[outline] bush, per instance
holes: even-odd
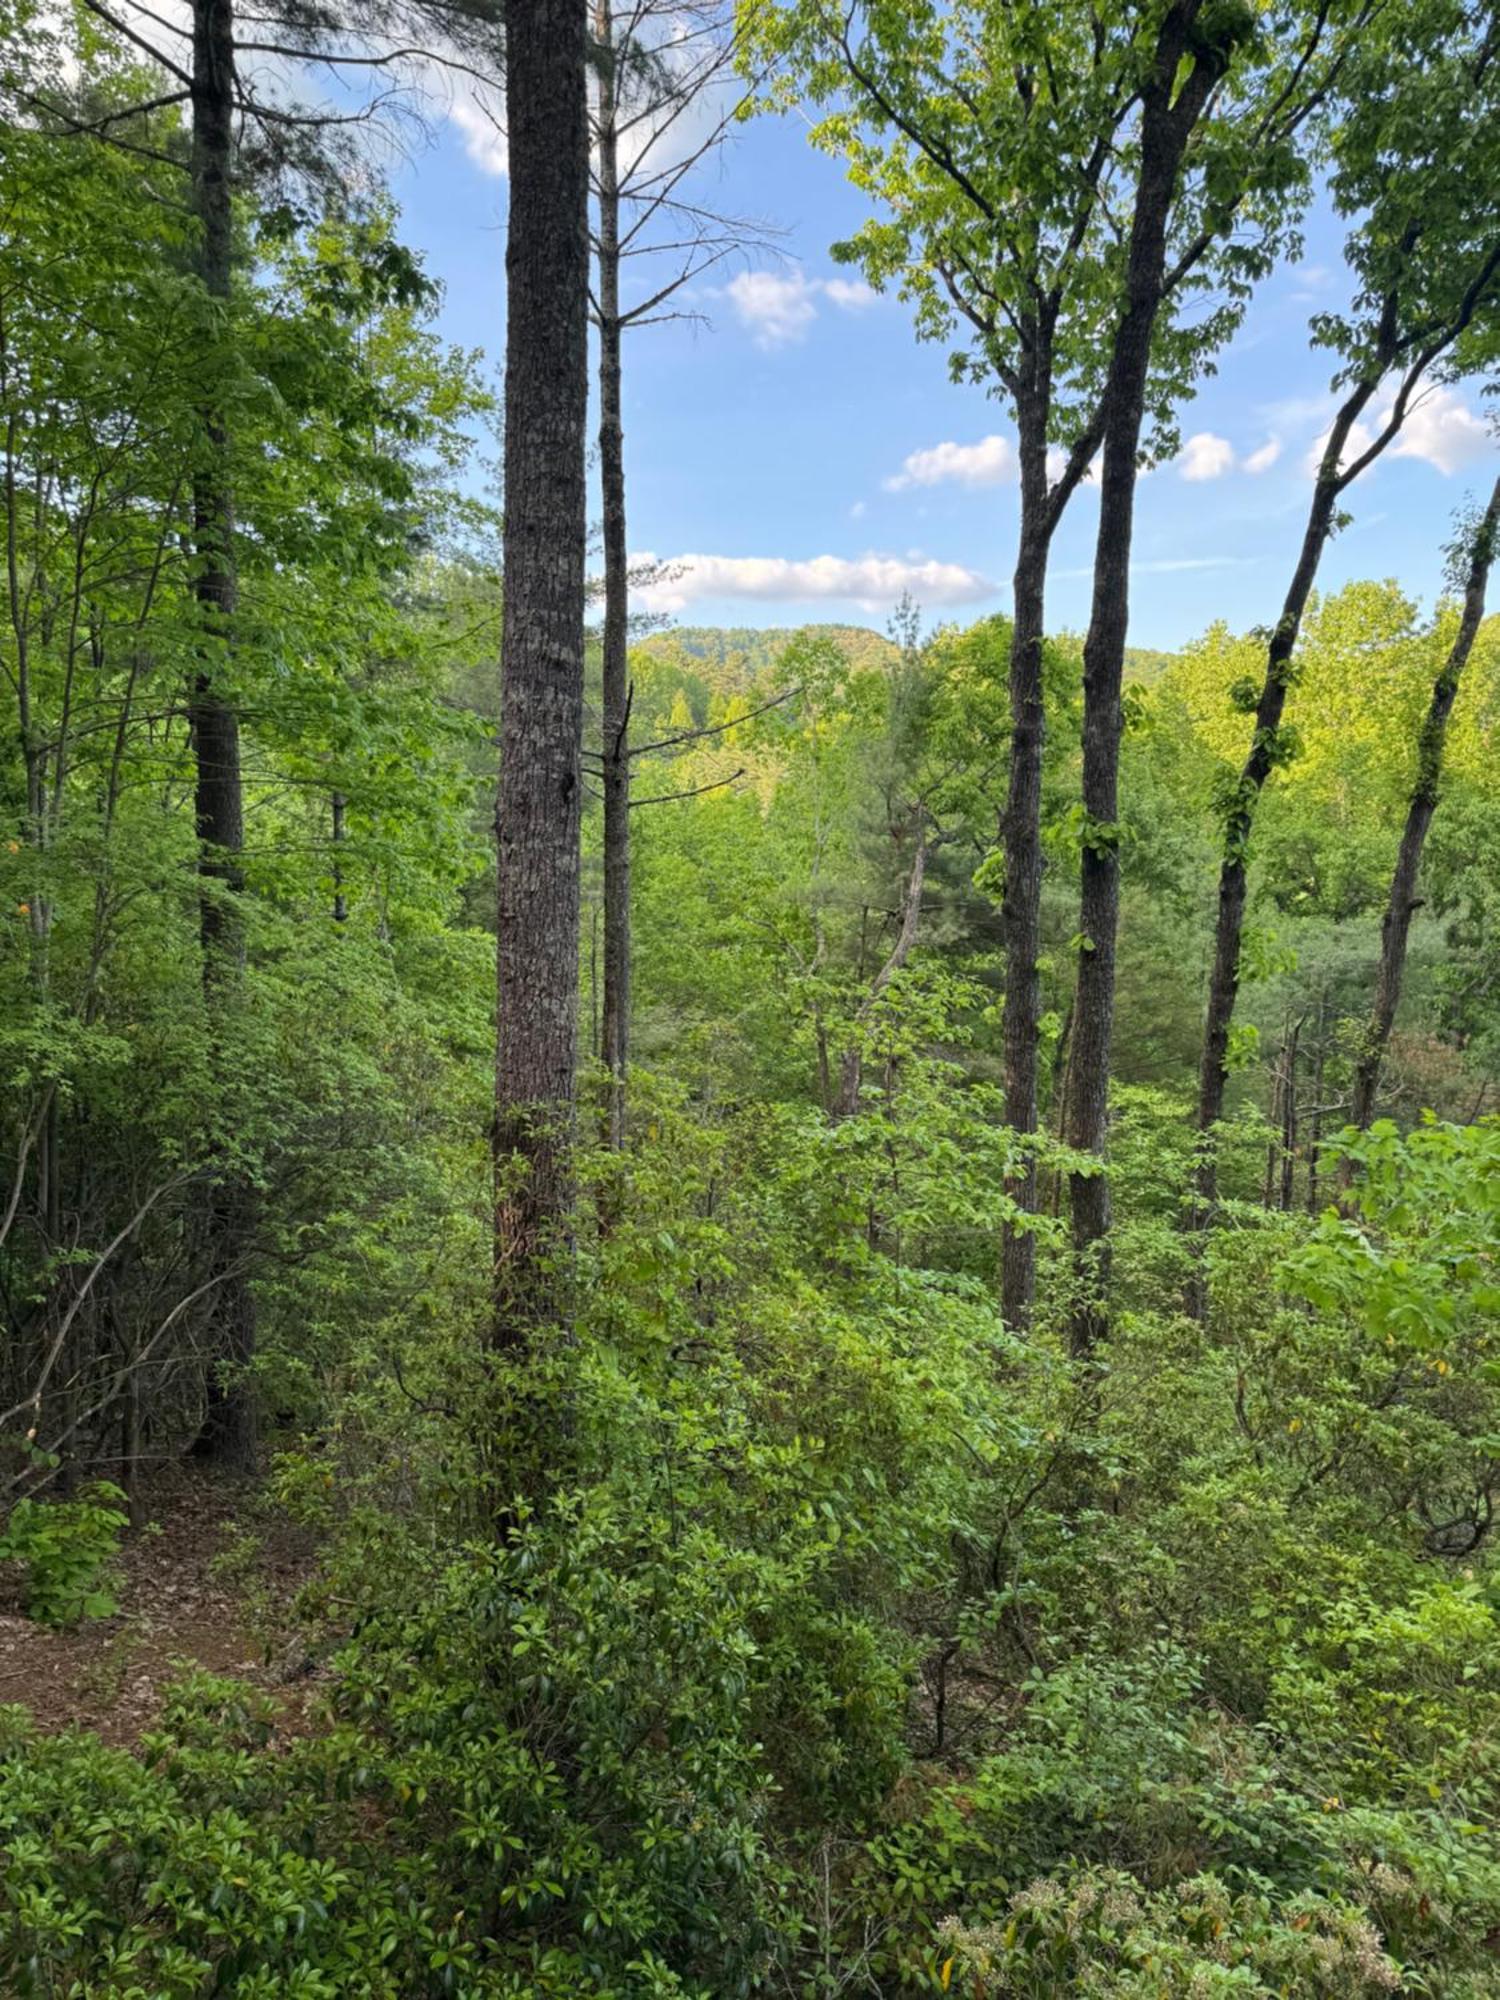
[[[29,1617],[56,1627],[72,1626],[84,1618],[111,1617],[118,1605],[103,1580],[128,1521],[128,1506],[122,1490],[107,1482],[96,1482],[74,1499],[45,1501],[22,1498],[13,1507],[0,1540],[0,1559],[25,1564],[24,1604]]]

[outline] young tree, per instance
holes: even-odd
[[[1489,358],[1500,297],[1500,239],[1493,204],[1496,69],[1487,19],[1463,5],[1407,11],[1364,50],[1344,81],[1347,110],[1335,139],[1333,194],[1342,210],[1359,218],[1345,251],[1361,287],[1351,314],[1317,320],[1315,336],[1344,358],[1336,383],[1344,392],[1321,451],[1297,560],[1278,619],[1267,640],[1262,681],[1243,688],[1243,704],[1254,716],[1252,739],[1238,780],[1226,798],[1214,952],[1208,992],[1197,1109],[1199,1148],[1192,1225],[1201,1232],[1210,1221],[1218,1187],[1212,1134],[1223,1114],[1248,886],[1248,850],[1259,798],[1273,770],[1292,752],[1282,721],[1296,673],[1296,649],[1324,549],[1339,524],[1339,500],[1397,437],[1424,382],[1463,375]],[[1364,423],[1389,379],[1395,387],[1372,432]],[[1204,1310],[1201,1276],[1190,1286],[1189,1309]],[[1443,149],[1435,154],[1430,135],[1443,131]]]
[[[500,784],[496,819],[498,851],[498,1027],[494,1145],[496,1173],[496,1343],[514,1348],[559,1307],[554,1261],[567,1233],[572,1207],[578,964],[589,264],[586,0],[539,0],[509,12],[506,81],[510,200],[506,266],[507,302]]]
[[[1381,956],[1372,1011],[1355,1064],[1350,1122],[1363,1131],[1372,1122],[1384,1056],[1400,1001],[1411,920],[1418,903],[1416,891],[1425,841],[1439,801],[1447,729],[1462,677],[1483,619],[1488,583],[1500,528],[1500,483],[1498,479],[1483,514],[1454,552],[1455,577],[1463,582],[1462,610],[1441,671],[1435,681],[1417,744],[1417,772],[1393,872],[1388,905],[1382,923]]]
[[[591,99],[594,264],[593,317],[598,332],[599,444],[604,555],[600,780],[603,797],[603,938],[602,1057],[609,1073],[606,1139],[616,1150],[623,1144],[631,1001],[630,851],[631,769],[630,721],[628,541],[622,393],[622,348],[625,331],[683,316],[673,301],[696,277],[766,235],[764,226],[718,214],[691,197],[690,178],[722,145],[741,105],[738,89],[726,96],[738,50],[732,0],[594,0],[592,19],[594,86]],[[623,298],[622,275],[643,259],[649,274],[639,297]],[[707,113],[707,129],[689,133],[699,111]]]

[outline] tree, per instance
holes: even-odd
[[[1238,781],[1227,793],[1213,961],[1208,991],[1197,1110],[1200,1153],[1190,1222],[1200,1231],[1208,1225],[1217,1193],[1212,1134],[1223,1113],[1248,885],[1248,850],[1259,798],[1272,772],[1295,748],[1282,727],[1286,701],[1295,680],[1298,639],[1326,544],[1337,526],[1339,499],[1398,436],[1424,380],[1465,374],[1489,354],[1500,296],[1500,236],[1487,190],[1494,172],[1495,72],[1488,19],[1459,6],[1404,15],[1361,53],[1345,80],[1348,109],[1335,140],[1333,194],[1342,210],[1359,218],[1345,253],[1362,286],[1351,314],[1315,321],[1315,336],[1344,358],[1336,384],[1345,391],[1321,451],[1296,564],[1275,626],[1266,640],[1262,680],[1239,688],[1236,699],[1255,716],[1251,741]],[[1388,377],[1395,376],[1394,395],[1371,434],[1362,424]],[[1190,1288],[1189,1307],[1201,1313],[1205,1300],[1200,1279]],[[1442,156],[1434,157],[1430,141],[1435,129],[1445,134]]]
[[[500,784],[496,819],[498,856],[498,1025],[494,1151],[496,1174],[496,1343],[513,1349],[556,1310],[561,1296],[552,1266],[569,1228],[574,1186],[572,1161],[577,1033],[587,386],[589,161],[585,0],[537,0],[509,18],[506,83],[510,202],[506,264],[507,299]]]
[[[1435,681],[1417,744],[1417,773],[1408,808],[1382,926],[1381,957],[1371,1015],[1355,1066],[1350,1122],[1363,1132],[1372,1122],[1384,1056],[1400,1001],[1407,949],[1424,846],[1439,801],[1447,729],[1462,677],[1483,619],[1487,588],[1500,526],[1500,483],[1498,479],[1484,513],[1455,550],[1454,570],[1464,583],[1460,618],[1441,670]]]
[[[604,559],[600,779],[603,796],[603,931],[602,1056],[609,1074],[605,1134],[611,1148],[623,1145],[631,1004],[630,831],[632,758],[653,746],[632,750],[628,596],[630,587],[622,399],[622,348],[625,331],[683,316],[672,302],[695,278],[766,233],[763,226],[716,214],[691,198],[686,185],[695,171],[721,146],[738,112],[738,93],[728,105],[716,101],[733,70],[737,48],[732,0],[632,0],[625,6],[594,0],[592,22],[595,86],[591,100],[595,284],[591,306],[598,333],[599,441]],[[639,298],[622,300],[622,273],[641,258],[653,269]],[[708,130],[679,141],[695,110],[707,106]]]
[[[230,438],[225,403],[216,395],[201,409],[202,457],[193,474],[193,519],[197,598],[203,625],[202,658],[194,680],[188,720],[195,761],[195,815],[199,844],[202,969],[212,1038],[226,1033],[226,1009],[244,965],[243,791],[238,718],[224,690],[222,663],[232,639],[237,606]],[[233,0],[193,0],[191,199],[199,231],[199,271],[205,294],[216,312],[218,338],[227,336],[233,266],[232,129],[236,95]],[[221,1339],[218,1363],[208,1370],[206,1420],[198,1448],[241,1471],[253,1468],[256,1451],[256,1404],[248,1373],[255,1349],[255,1303],[250,1274],[255,1194],[243,1175],[229,1171],[217,1178],[210,1196],[211,1238]]]
[[[1020,1141],[1009,1191],[1023,1210],[1035,1210],[1043,852],[1040,821],[1046,722],[1042,671],[1046,570],[1055,530],[1106,437],[1109,358],[1123,322],[1120,220],[1140,171],[1139,115],[1168,38],[1181,42],[1201,10],[1134,4],[1102,17],[1091,5],[905,4],[832,5],[829,0],[747,8],[755,46],[789,65],[782,102],[803,91],[830,108],[812,134],[817,145],[848,160],[850,178],[886,211],[834,253],[861,264],[875,286],[896,285],[913,306],[920,336],[945,340],[961,329],[971,344],[951,357],[953,373],[1003,396],[1016,420],[1020,508],[1010,657],[1011,757],[999,834],[1004,858],[1006,1117]],[[1191,376],[1237,325],[1249,285],[1289,222],[1303,171],[1291,142],[1335,59],[1323,49],[1331,10],[1275,24],[1297,47],[1285,60],[1250,65],[1257,84],[1219,125],[1184,186],[1172,180],[1173,250],[1148,328],[1146,404],[1163,444]],[[1008,1324],[1028,1322],[1035,1284],[1034,1235],[1026,1225],[1005,1232],[1001,1299]]]

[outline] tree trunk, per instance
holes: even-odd
[[[596,58],[599,78],[596,135],[598,161],[597,320],[599,335],[599,443],[603,515],[604,605],[602,652],[602,743],[604,922],[603,1056],[609,1076],[605,1139],[615,1151],[623,1147],[630,1018],[631,932],[630,889],[630,794],[627,527],[622,415],[619,223],[620,219],[612,10],[608,0],[598,0],[595,13]]]
[[[523,1347],[533,1327],[562,1313],[566,1295],[559,1264],[566,1253],[574,1194],[572,1156],[579,977],[579,885],[589,262],[585,0],[536,0],[508,10],[506,91],[510,189],[504,439],[505,505],[500,782],[498,796],[498,995],[495,1151],[496,1346]]]
[[[221,1061],[228,1009],[244,969],[242,787],[238,722],[234,709],[216,686],[214,666],[226,656],[237,606],[229,436],[221,409],[203,412],[205,450],[192,482],[197,601],[202,621],[202,659],[188,708],[195,765],[195,815],[199,854],[202,969],[213,1061]],[[240,1173],[218,1177],[209,1197],[207,1227],[215,1325],[206,1386],[206,1416],[195,1450],[241,1471],[254,1466],[257,1412],[246,1372],[255,1352],[256,1321],[247,1259],[256,1219],[253,1191]],[[194,0],[191,170],[193,206],[200,233],[200,273],[209,298],[228,309],[233,257],[231,175],[234,63],[233,0]]]
[[[1107,1331],[1110,1190],[1104,1164],[1108,1115],[1119,897],[1118,774],[1124,656],[1128,629],[1129,575],[1137,465],[1153,334],[1164,291],[1167,227],[1187,142],[1223,67],[1220,53],[1201,48],[1179,88],[1178,76],[1200,8],[1197,0],[1179,0],[1163,22],[1151,78],[1142,94],[1141,161],[1128,250],[1125,307],[1114,341],[1105,393],[1105,434],[1092,606],[1084,653],[1083,793],[1086,818],[1081,865],[1080,948],[1073,1031],[1073,1077],[1069,1109],[1069,1144],[1096,1157],[1097,1170],[1071,1176],[1074,1263],[1078,1290],[1070,1317],[1069,1342],[1075,1355],[1087,1355]]]
[[[1196,1119],[1199,1140],[1190,1223],[1198,1238],[1194,1253],[1199,1265],[1217,1197],[1217,1168],[1213,1131],[1223,1116],[1228,1076],[1229,1037],[1237,998],[1247,891],[1248,845],[1261,792],[1276,764],[1278,735],[1292,678],[1293,657],[1342,488],[1340,464],[1356,423],[1374,394],[1377,383],[1371,378],[1356,386],[1337,413],[1317,474],[1298,560],[1268,649],[1251,744],[1227,817],[1219,884],[1214,956],[1210,975]],[[1208,1307],[1201,1267],[1188,1290],[1187,1310],[1202,1319]]]
[[[1043,671],[1046,573],[1051,535],[1047,490],[1045,397],[1039,410],[1030,399],[1018,399],[1020,450],[1021,529],[1013,582],[1013,618],[1009,664],[1011,729],[1008,791],[1002,827],[1005,874],[1003,917],[1005,962],[1003,1026],[1005,1115],[1007,1124],[1026,1147],[1022,1160],[1006,1186],[1010,1198],[1029,1215],[1037,1209],[1037,1160],[1031,1144],[1037,1130],[1038,1102],[1037,1078],[1040,995],[1041,904],[1044,864],[1041,836],[1041,805],[1045,736]],[[1031,1228],[1007,1226],[1002,1237],[1001,1308],[1006,1326],[1021,1331],[1030,1325],[1035,1286],[1036,1238]]]
[[[855,1019],[856,1038],[843,1052],[840,1063],[840,1080],[834,1115],[840,1120],[858,1115],[862,1085],[863,1044],[860,1038],[877,1001],[909,956],[919,934],[922,897],[930,842],[924,821],[917,829],[917,842],[908,879],[901,924],[896,941],[876,975]]]
[[[1280,1209],[1288,1213],[1293,1205],[1295,1183],[1295,1163],[1298,1140],[1298,1116],[1296,1096],[1298,1052],[1302,1022],[1300,1018],[1289,1030],[1284,1055],[1284,1087],[1281,1135]]]
[[[1363,1131],[1372,1121],[1384,1057],[1400,1001],[1412,916],[1419,905],[1416,891],[1424,844],[1438,803],[1447,728],[1463,672],[1482,621],[1500,517],[1500,484],[1498,480],[1474,538],[1459,626],[1433,689],[1419,739],[1417,775],[1401,840],[1382,928],[1382,948],[1374,1003],[1354,1075],[1351,1121]]]
[[[343,924],[348,920],[348,906],[343,875],[342,850],[346,837],[345,822],[346,800],[342,791],[334,790],[331,795],[331,835],[333,892],[332,915],[334,923]]]

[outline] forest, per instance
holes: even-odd
[[[1495,437],[1399,515],[1400,575],[1334,567],[1436,407],[1485,412],[1500,355],[1500,14],[1490,0],[322,0],[0,0],[0,1737],[0,1994],[7,2000],[915,2000],[1488,1998],[1500,1982],[1500,613],[1487,606],[1500,523]],[[773,122],[864,219],[822,253],[902,328],[904,367],[1004,429],[1008,493],[960,492],[993,545],[1002,607],[964,610],[901,579],[751,625],[663,613],[688,559],[644,558],[635,495],[669,448],[638,360],[727,273],[786,271],[777,218],[735,212],[721,162]],[[1327,390],[1253,586],[1263,607],[1166,646],[1142,613],[1141,520],[1185,460],[1194,398],[1244,364],[1243,327],[1319,228],[1338,248],[1286,339]],[[469,88],[491,92],[505,227],[478,236],[505,308],[482,346],[455,342],[396,171]],[[1090,553],[1076,622],[1058,613],[1062,538],[1082,519]],[[725,407],[755,395],[703,338]]]

